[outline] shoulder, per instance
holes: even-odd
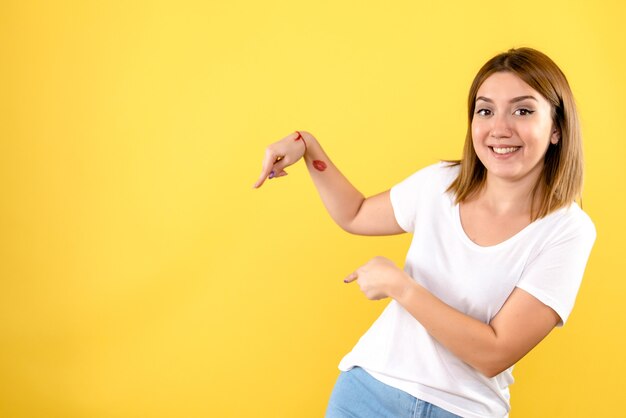
[[[422,168],[415,172],[396,186],[401,185],[412,188],[417,187],[426,187],[434,189],[444,189],[445,191],[458,175],[460,166],[449,162],[442,161]]]
[[[550,236],[552,242],[561,242],[575,239],[593,243],[596,238],[596,229],[594,223],[587,213],[582,210],[578,204],[574,202],[568,206],[555,211],[538,221],[541,225],[543,231]]]
[[[460,165],[452,162],[444,161],[440,161],[425,167],[418,171],[430,176],[442,178],[455,178],[458,174],[460,169]]]
[[[596,231],[594,223],[587,213],[585,213],[575,201],[573,203],[566,207],[560,209],[545,217],[548,222],[553,225],[559,225],[561,230],[570,231],[579,231],[595,235]]]
[[[449,163],[441,162],[420,169],[391,188],[390,193],[390,199],[392,207],[399,225],[407,232],[413,232],[418,214],[422,214],[426,211],[432,210],[434,202],[440,201],[444,196],[447,189],[458,173],[458,167],[453,166]],[[448,203],[449,199],[442,201]]]

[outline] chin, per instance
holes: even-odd
[[[495,177],[503,180],[512,181],[518,181],[529,177],[530,176],[535,177],[540,175],[540,171],[532,170],[525,170],[521,167],[509,166],[486,166],[487,174],[488,177]]]

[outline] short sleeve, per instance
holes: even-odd
[[[526,266],[519,281],[516,286],[532,295],[546,305],[555,310],[561,320],[557,326],[563,326],[571,313],[582,279],[589,256],[596,237],[596,230],[590,218],[575,204],[567,210],[567,215],[554,226],[554,233],[549,242]]]
[[[390,193],[390,198],[393,210],[397,221],[399,225],[404,231],[412,233],[415,229],[415,221],[418,210],[419,203],[426,199],[427,194],[433,187],[433,183],[437,177],[437,171],[441,169],[441,164],[436,164],[424,168],[416,172],[391,188]]]

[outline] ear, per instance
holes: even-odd
[[[551,136],[550,140],[551,144],[555,145],[559,142],[560,138],[560,132],[555,128],[552,133]]]

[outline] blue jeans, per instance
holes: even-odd
[[[326,418],[439,418],[458,418],[458,416],[429,403],[418,399],[405,392],[387,385],[375,379],[360,367],[355,367],[348,371],[341,373],[332,392],[326,413]]]

